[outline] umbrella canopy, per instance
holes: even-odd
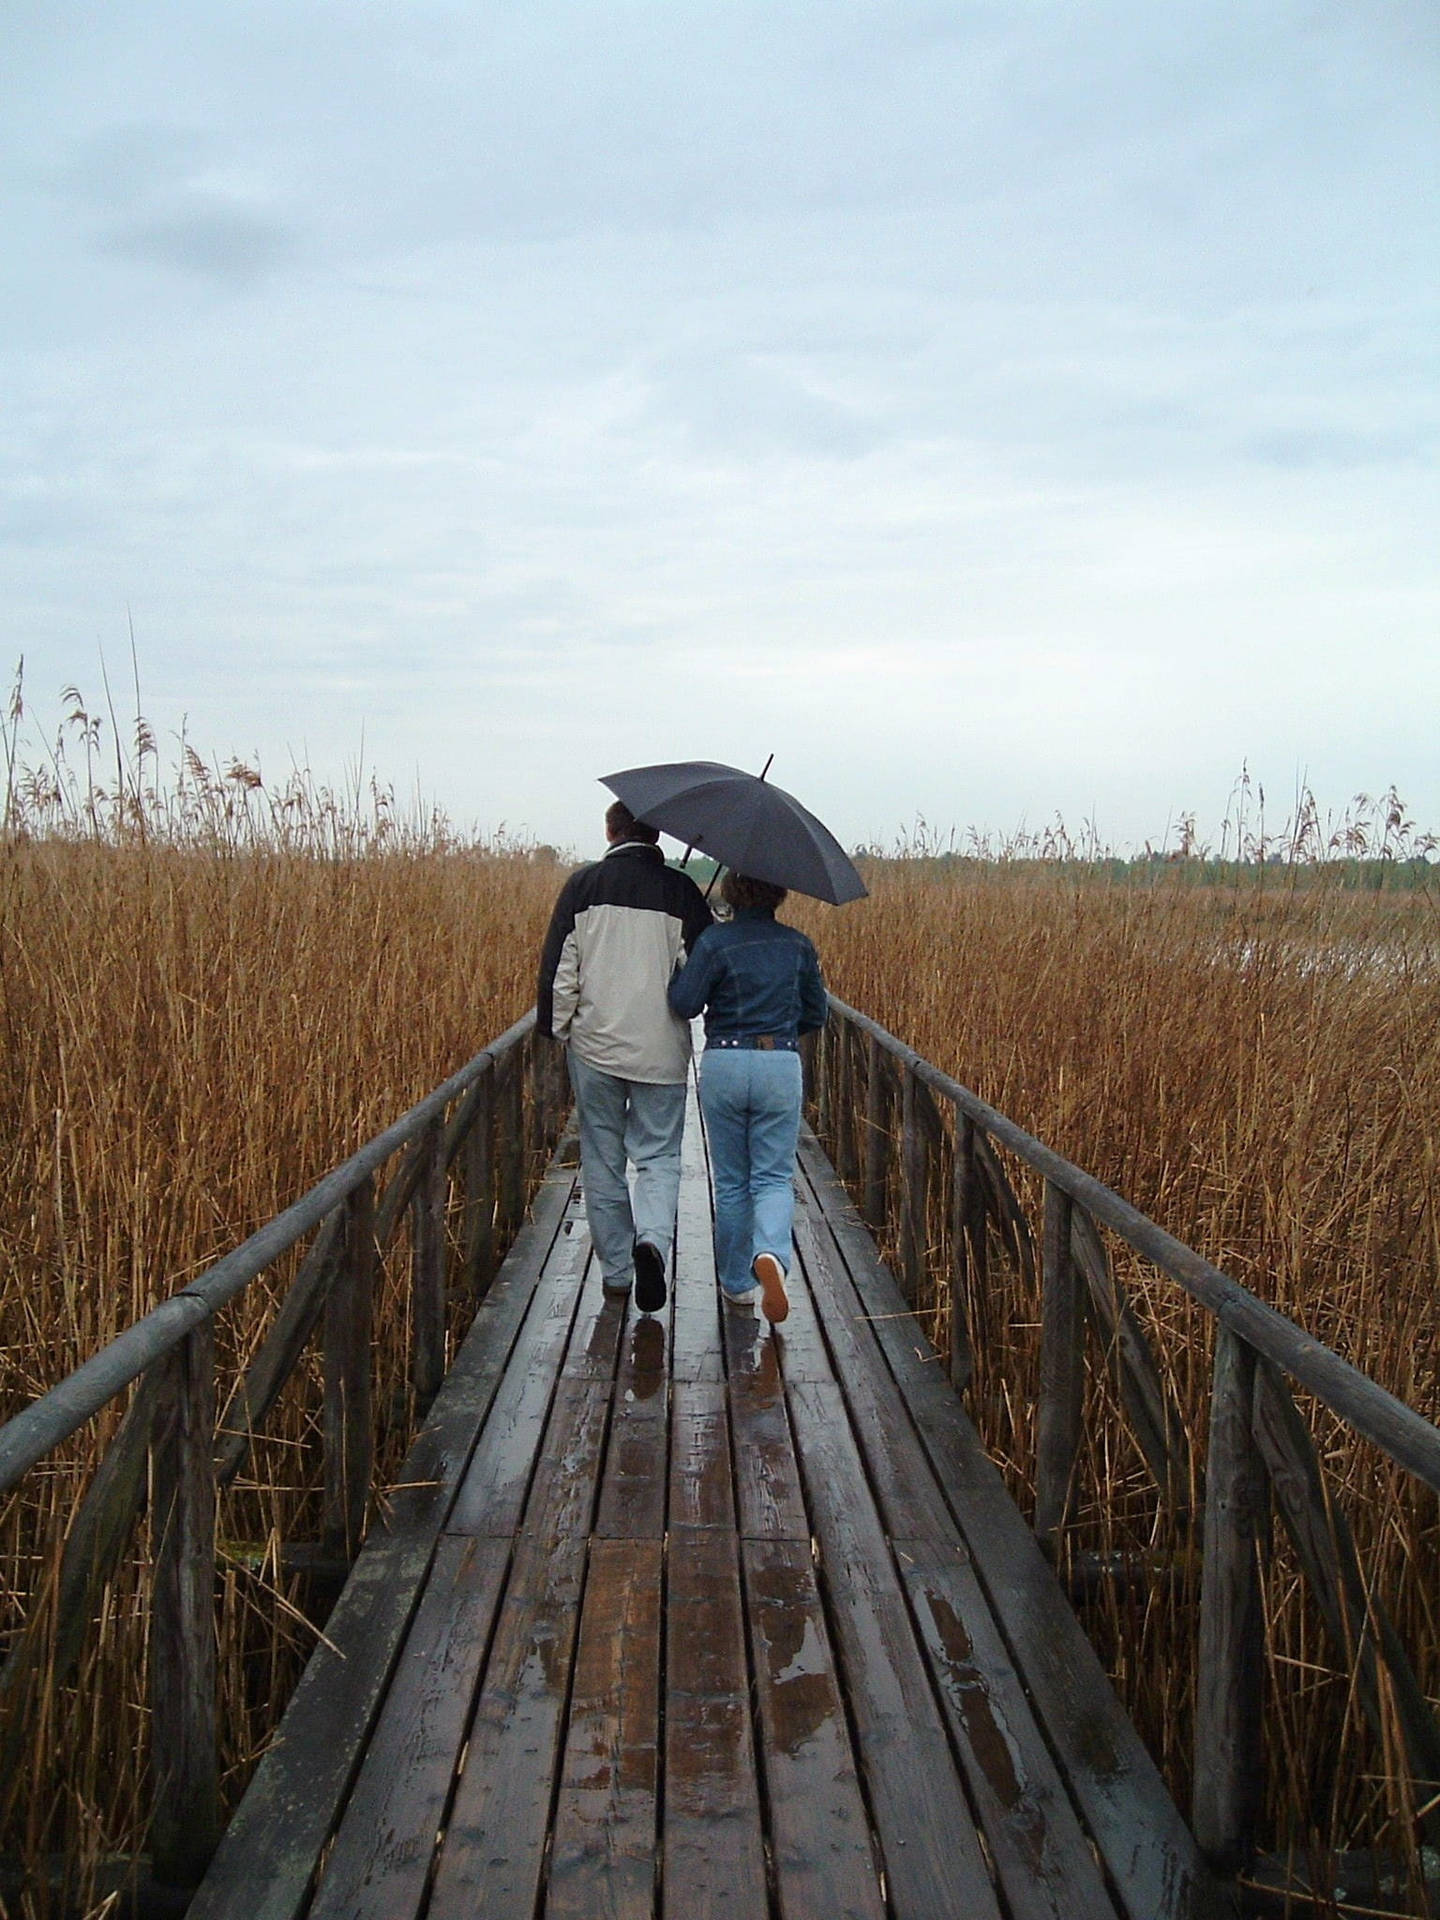
[[[731,869],[837,905],[864,896],[867,890],[849,857],[828,829],[790,794],[754,774],[719,763],[696,761],[633,768],[602,777],[602,782],[630,809],[635,818],[672,835]]]

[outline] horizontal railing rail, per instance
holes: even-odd
[[[160,1885],[193,1886],[212,1854],[221,1829],[215,1614],[217,1492],[232,1481],[317,1330],[323,1350],[321,1538],[290,1551],[289,1560],[336,1586],[359,1552],[376,1488],[372,1376],[376,1276],[381,1258],[407,1218],[410,1224],[408,1401],[417,1422],[438,1390],[445,1370],[447,1300],[458,1288],[473,1305],[483,1297],[569,1107],[561,1050],[538,1037],[533,1010],[274,1218],[0,1427],[0,1492],[13,1494],[29,1473],[131,1386],[129,1406],[63,1528],[63,1541],[34,1542],[33,1563],[48,1568],[0,1669],[0,1801],[10,1804],[42,1698],[71,1677],[142,1513],[149,1509],[152,1573],[149,1592],[151,1872]],[[215,1318],[309,1235],[314,1235],[245,1370],[231,1383],[217,1419]],[[446,1230],[453,1176],[460,1215],[458,1247]],[[376,1179],[397,1155],[403,1156],[381,1193]]]
[[[1273,1511],[1283,1525],[1336,1655],[1385,1751],[1403,1750],[1418,1838],[1440,1846],[1440,1727],[1377,1591],[1288,1379],[1431,1490],[1440,1491],[1440,1428],[1105,1186],[1010,1120],[863,1013],[832,996],[830,1020],[810,1047],[810,1088],[818,1132],[868,1226],[890,1245],[902,1293],[913,1306],[928,1295],[957,1390],[971,1383],[994,1296],[990,1255],[996,1242],[1041,1300],[1033,1469],[1035,1536],[1058,1563],[1074,1518],[1086,1408],[1085,1329],[1090,1326],[1157,1495],[1201,1558],[1191,1809],[1196,1837],[1216,1867],[1234,1874],[1254,1857],[1264,1775],[1263,1699],[1267,1625],[1260,1582]],[[1216,1323],[1204,1473],[1196,1467],[1183,1413],[1110,1261],[1101,1227],[1195,1300]],[[1043,1221],[1034,1229],[995,1149],[1012,1154],[1043,1186]]]

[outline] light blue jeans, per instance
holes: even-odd
[[[715,1260],[720,1283],[728,1292],[743,1293],[755,1284],[751,1264],[759,1252],[773,1253],[788,1273],[792,1258],[792,1229],[795,1197],[794,1172],[802,1099],[802,1068],[798,1052],[708,1048],[701,1059],[700,1100],[706,1126],[715,1198]]]
[[[567,1048],[567,1063],[577,1111],[587,1221],[605,1286],[619,1289],[633,1282],[633,1246],[637,1237],[655,1243],[668,1262],[673,1242],[679,1189],[686,1083],[658,1084],[621,1079],[590,1066]],[[627,1160],[636,1167],[633,1200],[627,1176]]]

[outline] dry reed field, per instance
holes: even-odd
[[[532,999],[534,961],[561,871],[523,849],[463,844],[439,820],[401,821],[385,793],[325,794],[302,777],[272,796],[248,768],[217,776],[191,757],[178,784],[124,779],[104,793],[52,775],[13,783],[0,867],[0,1417],[8,1417],[260,1225],[504,1030]],[[144,1588],[149,1577],[143,1527],[73,1680],[25,1731],[25,1755],[0,1839],[4,1855],[89,1862],[143,1848],[146,1817]],[[277,1571],[278,1543],[317,1533],[319,1355],[311,1353],[221,1506],[220,1681],[228,1794],[238,1794],[314,1641],[292,1582]],[[124,1407],[114,1406],[26,1478],[0,1515],[0,1623],[9,1639],[54,1568],[53,1548]],[[376,1408],[382,1463],[403,1453],[407,1246],[393,1248],[377,1300]],[[220,1393],[245,1364],[299,1256],[291,1256],[219,1319]]]
[[[1440,1419],[1440,901],[1423,885],[1358,891],[1317,870],[1235,869],[1228,884],[1193,885],[1185,864],[1118,876],[1076,864],[910,860],[874,863],[871,899],[838,912],[802,907],[834,990],[1039,1138],[1106,1183],[1432,1420]],[[1370,1734],[1280,1541],[1265,1578],[1271,1632],[1269,1845],[1319,1851],[1373,1845],[1413,1859],[1413,1820],[1393,1764]],[[1175,1578],[1141,1590],[1110,1585],[1087,1604],[1087,1622],[1182,1806],[1188,1803],[1197,1574],[1182,1538],[1166,1537],[1137,1450],[1123,1439],[1110,1382],[1094,1362],[1076,1547],[1156,1553]],[[1434,1494],[1327,1419],[1315,1426],[1328,1470],[1342,1487],[1367,1572],[1390,1606],[1429,1700],[1440,1705],[1440,1514]],[[970,1402],[1023,1507],[1031,1500],[1039,1299],[997,1260]],[[1117,1256],[1203,1457],[1212,1331],[1206,1315],[1163,1277]],[[1012,1168],[1033,1220],[1039,1208]]]
[[[466,843],[438,817],[404,820],[381,789],[330,794],[300,774],[275,791],[243,765],[219,774],[185,750],[175,776],[162,780],[148,734],[102,778],[99,728],[76,699],[58,752],[37,771],[18,764],[12,724],[0,869],[0,1417],[7,1417],[253,1230],[444,1078],[523,1011],[560,869],[526,849]],[[872,899],[836,912],[794,901],[835,990],[1435,1420],[1439,1414],[1440,911],[1427,887],[1354,891],[1309,868],[1245,868],[1197,886],[1191,861],[1138,876],[1075,860],[907,858],[874,863]],[[93,1862],[142,1847],[146,1816],[144,1539],[110,1593],[78,1672],[25,1734],[24,1787],[1,1812],[4,1855]],[[315,1638],[278,1563],[278,1544],[316,1533],[318,1356],[286,1393],[221,1508],[220,1677],[228,1795],[237,1797]],[[1414,1830],[1395,1764],[1369,1733],[1281,1542],[1265,1575],[1271,1625],[1269,1845],[1406,1852]],[[1102,1586],[1087,1603],[1088,1624],[1182,1807],[1189,1787],[1195,1555],[1165,1531],[1102,1367],[1093,1381],[1075,1546],[1149,1553],[1173,1576],[1146,1587]],[[1367,1447],[1322,1423],[1321,1447],[1430,1700],[1440,1698],[1440,1516],[1435,1499]],[[1023,1505],[1032,1473],[1039,1302],[996,1260],[970,1402]],[[27,1478],[0,1513],[0,1629],[12,1636],[54,1567],[54,1545],[120,1414],[115,1407]],[[1211,1326],[1176,1288],[1119,1259],[1203,1459]],[[376,1403],[382,1466],[403,1452],[405,1247],[396,1244],[377,1302]],[[252,1354],[264,1315],[295,1269],[292,1255],[219,1324],[221,1394]]]

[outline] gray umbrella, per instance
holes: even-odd
[[[791,795],[759,776],[722,764],[700,761],[637,767],[602,777],[602,782],[642,821],[681,840],[734,870],[837,905],[864,896],[868,891],[848,856],[829,830]]]

